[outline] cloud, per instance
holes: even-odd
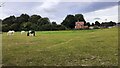
[[[102,19],[97,17],[95,18],[93,19],[95,20],[100,20]]]
[[[55,6],[59,4],[59,0],[52,2],[51,2],[48,0],[46,0],[46,1],[41,4],[41,5],[36,7],[35,9],[39,11],[48,12],[52,12],[52,11],[55,7]]]
[[[46,0],[42,2],[9,2],[5,3],[5,6],[3,8],[3,15],[5,16],[0,17],[1,18],[3,19],[4,18],[11,15],[20,16],[20,14],[25,13],[29,14],[30,15],[37,14],[42,16],[43,17],[49,17],[51,21],[55,21],[60,24],[65,17],[69,14],[75,14],[80,13],[85,14],[85,17],[87,21],[90,21],[94,19],[94,18],[98,18],[105,17],[108,15],[109,17],[108,13],[109,12],[109,14],[114,14],[112,13],[118,10],[112,8],[116,6],[117,6],[117,2],[62,2],[62,0],[55,0],[49,1],[51,0]],[[106,10],[109,10],[110,8],[110,11],[108,11]],[[115,11],[111,11],[113,9]],[[107,11],[108,12],[105,12],[103,11]]]
[[[113,21],[118,22],[118,6],[112,6],[114,7],[109,8],[96,11],[87,13],[84,14],[86,20],[92,22],[94,22],[98,20],[94,19],[95,18],[100,18],[100,20],[97,21],[103,22],[104,22],[106,18],[108,22],[109,21]]]

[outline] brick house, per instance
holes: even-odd
[[[90,28],[88,26],[84,26],[85,23],[83,22],[76,22],[75,25],[75,29],[85,29]]]
[[[75,29],[79,29],[84,28],[84,22],[76,22],[75,25]]]

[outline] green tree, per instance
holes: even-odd
[[[94,26],[95,24],[93,22],[91,26]]]
[[[31,30],[32,23],[30,22],[23,22],[21,25],[21,30]]]
[[[49,18],[45,17],[47,18],[41,18],[39,19],[37,24],[40,26],[42,25],[49,24],[50,24],[50,22]]]
[[[73,15],[66,15],[68,16],[64,19],[66,20],[63,20],[63,22],[61,24],[70,29],[73,29],[75,26],[76,19],[75,18]]]
[[[15,16],[11,16],[9,17],[8,17],[4,19],[3,18],[2,24],[7,24],[9,26],[13,24],[14,22],[15,24]]]
[[[30,26],[31,30],[39,31],[37,30],[39,30],[39,26],[37,24],[33,24],[32,22],[31,28]]]
[[[95,21],[95,25],[98,26],[100,26],[100,23],[97,21]]]
[[[2,31],[6,31],[4,32],[14,29],[10,27],[12,26],[11,25],[15,23],[15,16],[12,16],[8,17],[2,20]]]
[[[75,17],[76,21],[83,21],[85,24],[83,25],[86,25],[86,21],[85,20],[83,15],[81,14],[75,14]]]
[[[87,21],[86,26],[90,27],[90,22],[88,22]]]
[[[29,22],[36,23],[37,25],[38,20],[42,17],[38,15],[33,15],[29,18]]]
[[[109,26],[115,26],[117,24],[114,22],[110,21],[109,24]]]
[[[15,30],[16,31],[20,30],[18,27],[20,26],[16,23],[15,23],[11,25],[9,29],[11,30]]]
[[[7,24],[3,24],[2,27],[2,31],[5,32],[9,31],[10,27],[9,28]]]
[[[16,23],[20,24],[24,22],[28,22],[29,18],[29,15],[25,14],[21,14],[19,18],[18,16],[15,20]]]
[[[57,23],[56,22],[52,22],[52,25],[57,25]]]
[[[29,15],[27,14],[21,14],[20,18],[21,22],[28,22],[29,18]]]

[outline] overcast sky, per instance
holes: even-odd
[[[113,0],[106,0],[106,2],[99,2],[98,0],[94,0],[94,2],[88,2],[90,1],[83,2],[79,1],[81,2],[64,2],[61,0],[56,0],[54,1],[52,0],[52,2],[49,0],[37,2],[34,2],[31,0],[28,2],[14,2],[15,1],[13,0],[13,2],[12,1],[10,2],[5,2],[3,6],[1,7],[0,8],[0,19],[3,19],[10,16],[11,15],[19,16],[23,13],[25,13],[29,15],[37,14],[43,17],[49,17],[50,21],[56,21],[59,25],[62,22],[65,17],[69,14],[74,14],[72,15],[79,14],[83,14],[85,19],[87,22],[91,22],[91,23],[97,20],[100,22],[103,21],[113,21],[117,22],[118,20],[118,5],[117,1],[119,0],[114,0],[114,2],[111,1]]]

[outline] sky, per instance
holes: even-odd
[[[84,2],[80,1],[75,1],[71,0],[67,1],[67,0],[66,1],[58,0],[46,0],[42,1],[42,0],[41,1],[37,0],[36,1],[30,0],[28,1],[26,0],[26,2],[22,1],[16,1],[12,0],[8,2],[7,0],[6,1],[4,0],[4,4],[0,7],[0,19],[4,19],[5,18],[13,15],[17,17],[18,16],[19,16],[23,13],[25,13],[31,16],[31,15],[35,14],[39,15],[43,17],[48,17],[52,23],[52,21],[58,22],[56,23],[59,24],[64,20],[67,15],[72,14],[72,15],[79,14],[83,14],[86,21],[92,23],[94,23],[96,20],[100,22],[109,21],[119,22],[118,21],[118,0],[105,0],[107,1],[101,0],[84,0]],[[2,1],[1,4],[3,3]]]

